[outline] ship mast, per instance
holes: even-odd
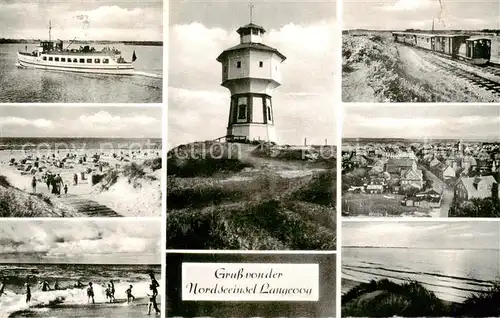
[[[49,31],[49,43],[51,40],[51,27],[52,29],[51,24],[51,20],[49,20],[49,27],[48,25]]]

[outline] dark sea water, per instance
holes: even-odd
[[[440,249],[388,248],[342,248],[342,278],[360,282],[367,282],[373,279],[387,278],[396,282],[400,283],[407,279],[419,281],[427,288],[435,293],[439,298],[450,301],[462,302],[471,294],[486,290],[492,286],[492,282],[500,279],[500,249]],[[347,292],[352,286],[342,285],[342,291]]]
[[[162,62],[163,46],[142,46],[117,44],[113,46],[121,51],[124,59],[130,62],[134,49],[136,53],[137,59],[134,63],[136,75],[124,76],[98,75],[62,72],[33,69],[20,69],[16,67],[17,51],[25,51],[25,44],[0,44],[0,102],[25,103],[38,102],[47,103],[51,102],[66,103],[160,103],[162,99],[162,77],[163,69]],[[27,44],[29,52],[33,51],[37,44]],[[99,51],[105,45],[92,45]]]
[[[161,280],[161,265],[97,265],[63,264],[0,264],[0,278],[6,285],[4,295],[0,296],[0,318],[13,317],[135,317],[142,316],[146,313],[148,300],[146,295],[149,291],[149,272],[152,271],[159,282],[163,284]],[[113,280],[115,287],[115,296],[118,302],[111,304],[106,304],[105,287],[109,280]],[[96,305],[89,305],[86,290],[88,282],[93,282]],[[133,284],[133,294],[138,300],[130,305],[126,305],[126,297],[125,290]],[[57,281],[62,290],[42,292],[40,282],[47,280],[51,289]],[[25,281],[31,285],[32,299],[29,307],[25,302]],[[75,288],[74,284],[79,280],[86,286],[82,288]],[[160,295],[163,286],[159,288]]]
[[[31,149],[46,150],[81,150],[90,149],[109,149],[113,148],[118,149],[131,149],[135,148],[146,149],[161,149],[162,143],[161,138],[83,138],[60,138],[56,137],[52,138],[42,137],[0,137],[0,150],[27,150]]]

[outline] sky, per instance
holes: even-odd
[[[333,78],[335,51],[335,20],[336,4],[332,1],[311,1],[295,2],[283,1],[261,2],[254,1],[253,22],[265,27],[264,43],[277,49],[287,57],[281,66],[283,84],[273,92],[273,108],[278,144],[302,144],[306,136],[309,143],[324,144],[325,137],[333,144],[336,129],[333,84]],[[221,86],[221,64],[216,61],[217,56],[224,50],[239,43],[239,36],[235,29],[250,22],[249,1],[198,1],[169,1],[169,86],[168,90],[169,148],[185,143],[212,139],[225,136],[229,113],[230,95],[229,90]]]
[[[365,106],[351,105],[345,106],[343,128],[343,138],[432,138],[455,139],[476,139],[499,140],[500,122],[500,106],[487,105],[481,106],[464,105],[460,106],[438,105],[431,106],[402,104],[394,105],[371,105]]]
[[[416,28],[431,30],[433,17],[435,19],[435,30],[450,30],[454,29],[473,30],[492,28],[500,29],[500,1],[496,0],[343,0],[343,29],[354,29],[358,28],[383,30]]]
[[[80,40],[127,40],[162,41],[163,27],[162,13],[164,8],[161,0],[148,0],[144,1],[122,0],[109,1],[105,0],[68,0],[64,1],[56,0],[26,0],[22,1],[2,0],[0,7],[0,38],[39,39],[48,39],[48,30],[49,20],[52,24],[52,39],[71,40],[76,37]]]
[[[93,107],[89,106],[81,107],[59,106],[0,106],[0,137],[89,137],[112,138],[162,138],[161,107]]]
[[[124,220],[103,220],[95,221],[78,219],[80,220],[32,220],[28,222],[16,220],[3,220],[0,229],[0,262],[7,263],[67,263],[90,264],[161,264],[161,224],[156,220],[143,219],[132,222]]]
[[[358,246],[385,247],[404,247],[425,248],[458,249],[500,249],[500,223],[496,222],[476,222],[472,221],[464,222],[446,222],[343,222],[342,227],[342,245],[351,247]]]

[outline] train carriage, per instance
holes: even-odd
[[[472,37],[466,39],[464,43],[459,48],[458,58],[469,62],[478,65],[482,65],[488,63],[490,59],[491,55],[491,40],[492,39],[480,36]]]
[[[446,55],[454,59],[460,59],[476,65],[483,65],[489,62],[491,54],[491,39],[483,36],[472,36],[461,34],[432,34],[405,32],[393,32],[392,34],[395,42],[396,42],[429,50]]]
[[[433,42],[434,37],[435,36],[431,34],[427,34],[421,33],[423,34],[415,34],[416,43],[415,45],[422,48],[430,50],[432,50],[433,45],[434,41]]]

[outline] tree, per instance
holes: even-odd
[[[480,199],[476,198],[462,204],[457,204],[451,207],[449,212],[451,217],[500,217],[500,201],[496,198],[488,198]]]

